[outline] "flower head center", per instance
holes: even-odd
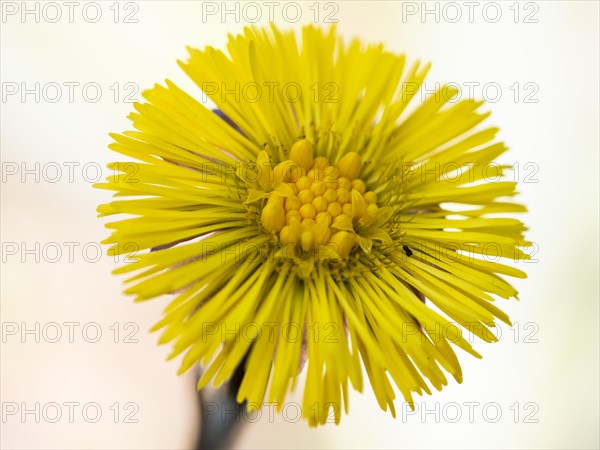
[[[368,190],[365,183],[360,177],[362,162],[360,155],[354,152],[347,153],[336,163],[331,164],[325,157],[313,158],[313,144],[306,138],[295,143],[290,150],[289,160],[284,161],[271,168],[269,180],[264,176],[263,184],[271,190],[261,214],[261,223],[264,228],[275,235],[283,246],[293,246],[306,252],[325,246],[334,251],[336,256],[342,259],[347,258],[357,242],[355,229],[359,224],[375,217],[378,209],[376,193]]]

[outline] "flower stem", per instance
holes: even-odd
[[[246,402],[238,403],[236,397],[244,375],[245,358],[243,359],[228,382],[213,390],[209,396],[206,388],[198,391],[198,397],[200,412],[200,428],[195,449],[200,450],[209,450],[230,448],[233,440],[239,432],[242,423],[243,411],[246,406]],[[199,378],[203,374],[199,372]]]

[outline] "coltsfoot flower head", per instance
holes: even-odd
[[[407,64],[404,57],[356,40],[345,44],[333,28],[326,31],[309,26],[303,29],[299,40],[293,32],[247,28],[241,36],[231,36],[225,53],[210,47],[202,51],[191,48],[189,60],[179,65],[217,106],[217,114],[169,81],[143,93],[146,102],[137,104],[131,117],[135,130],[113,135],[112,149],[138,161],[132,174],[130,161],[110,164],[116,173],[98,187],[116,191],[117,199],[98,208],[101,216],[120,214],[133,216],[110,223],[109,254],[135,253],[135,262],[119,267],[115,273],[132,273],[126,292],[141,301],[168,294],[175,295],[154,330],[162,330],[160,343],[173,343],[172,358],[183,354],[181,373],[199,362],[206,368],[197,388],[226,381],[243,361],[246,369],[236,399],[254,409],[267,400],[283,407],[287,393],[295,387],[300,373],[306,373],[302,411],[311,424],[325,423],[332,412],[336,423],[348,406],[348,387],[363,389],[363,368],[381,407],[395,414],[393,382],[411,405],[415,394],[431,393],[447,384],[447,373],[460,383],[463,377],[454,347],[479,357],[463,334],[465,328],[485,341],[496,340],[489,330],[497,319],[510,324],[509,317],[493,304],[495,299],[515,297],[517,292],[502,276],[525,277],[524,273],[500,261],[526,259],[523,223],[496,215],[526,211],[506,198],[514,195],[516,182],[498,181],[507,167],[493,163],[507,148],[495,140],[497,129],[480,126],[488,114],[478,112],[482,103],[471,100],[451,101],[458,92],[446,85],[408,114],[406,108],[425,78],[429,65]],[[492,163],[497,177],[490,181],[488,171]],[[306,370],[298,371],[306,358]]]

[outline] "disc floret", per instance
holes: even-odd
[[[299,252],[318,252],[318,259],[336,259],[343,260],[349,257],[357,242],[356,232],[360,226],[374,220],[378,210],[376,193],[367,189],[367,185],[360,177],[363,162],[361,156],[355,152],[346,153],[336,164],[321,156],[314,158],[314,145],[310,139],[301,139],[293,144],[290,150],[288,159],[272,167],[270,164],[264,165],[267,160],[262,152],[257,161],[258,170],[268,174],[269,183],[263,183],[267,189],[266,202],[261,212],[260,221],[263,228],[274,235],[282,246],[292,250],[294,256]],[[268,178],[262,173],[258,178],[264,180]]]

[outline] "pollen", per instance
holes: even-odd
[[[340,259],[348,258],[357,243],[355,227],[366,217],[374,217],[378,210],[376,193],[368,190],[365,182],[359,177],[363,163],[360,154],[353,152],[347,153],[336,163],[330,163],[324,156],[314,157],[314,145],[309,139],[302,139],[293,144],[288,155],[289,159],[272,166],[272,182],[267,188],[269,193],[261,214],[261,223],[264,228],[276,236],[281,244],[285,246],[292,245],[300,251],[307,252],[315,250],[320,246],[326,245],[333,250]],[[262,186],[265,178],[261,176],[260,181]],[[264,156],[260,162],[264,165]]]

